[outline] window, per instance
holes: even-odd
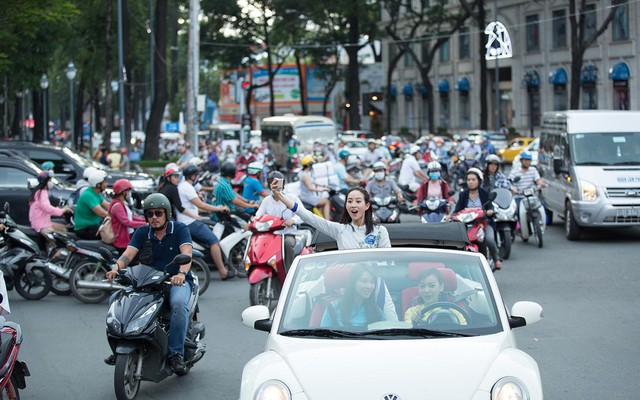
[[[413,102],[410,96],[405,96],[405,103],[406,123],[406,127],[410,129],[414,128],[413,106]]]
[[[597,17],[595,4],[590,4],[585,6],[585,10],[584,17],[585,15],[584,26],[584,41],[587,42],[591,40],[595,35],[597,28]]]
[[[450,58],[450,51],[449,40],[447,40],[440,46],[439,53],[439,61],[442,62],[449,62]]]
[[[531,124],[533,126],[540,126],[541,122],[541,107],[540,92],[537,88],[536,90],[530,90]]]
[[[441,93],[440,98],[440,127],[447,128],[449,127],[450,113],[450,102],[449,98],[448,93]]]
[[[618,7],[615,12],[612,22],[612,40],[614,41],[629,40],[628,12],[628,7],[626,0],[618,0],[613,2]]]
[[[528,52],[540,50],[539,29],[539,17],[536,13],[535,15],[526,16],[526,49]]]
[[[554,85],[553,104],[553,111],[562,111],[568,109],[568,96],[567,85]]]
[[[406,45],[407,49],[404,54],[404,66],[407,67],[413,67],[414,65],[414,60],[410,50],[413,50],[413,47],[411,43],[410,43]]]
[[[614,93],[613,97],[614,101],[614,110],[630,110],[629,99],[629,89],[626,81],[620,81],[624,83],[624,84],[621,83],[617,85],[615,84],[619,81],[614,81]]]
[[[567,36],[566,15],[566,11],[564,9],[553,11],[552,16],[553,19],[552,24],[552,46],[554,49],[561,48],[566,48],[567,44]]]
[[[53,170],[55,174],[68,174],[69,172],[64,170],[66,164],[68,164],[64,159],[61,154],[57,153],[58,152],[36,149],[25,149],[21,151],[26,154],[28,158],[38,165],[40,165],[47,161],[51,161],[55,164]]]
[[[9,167],[3,166],[5,167],[0,167],[0,176],[2,176],[2,179],[0,179],[0,187],[26,189],[28,188],[28,179],[36,177],[26,172],[16,168]]]
[[[597,91],[595,85],[587,86],[583,85],[581,90],[582,94],[582,109],[597,109]]]
[[[471,128],[470,121],[470,103],[469,99],[468,92],[460,92],[460,111],[460,124],[461,128],[467,129]]]
[[[459,59],[461,60],[470,59],[470,38],[469,33],[467,28],[461,28],[459,35]]]

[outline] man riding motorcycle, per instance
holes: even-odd
[[[418,203],[422,202],[429,197],[435,197],[439,199],[447,199],[450,205],[455,204],[455,201],[450,194],[450,188],[448,183],[440,177],[442,168],[440,163],[436,161],[432,161],[427,166],[427,172],[429,179],[421,184],[416,196]]]
[[[384,162],[379,161],[373,165],[374,177],[375,179],[368,182],[366,186],[366,190],[372,198],[377,197],[381,197],[383,198],[395,194],[395,195],[399,204],[403,201],[403,197],[402,192],[394,181],[387,179],[387,170]]]

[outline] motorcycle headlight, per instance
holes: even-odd
[[[526,387],[523,382],[514,377],[505,377],[496,382],[491,391],[491,400],[501,400],[516,399],[529,400],[530,397]]]
[[[124,333],[127,335],[136,335],[140,333],[148,323],[153,316],[157,308],[157,303],[155,303],[147,309],[138,317],[129,324],[126,329]]]
[[[255,400],[291,400],[291,394],[289,388],[282,382],[278,380],[269,380],[262,384],[258,389],[254,397]]]
[[[117,318],[114,311],[115,309],[116,301],[112,302],[107,314],[106,320],[107,330],[116,334],[120,334],[121,332],[121,323]]]
[[[273,220],[272,220],[265,222],[259,221],[255,221],[254,224],[258,232],[264,232],[269,231],[269,230],[273,223]]]
[[[598,196],[596,187],[593,183],[583,180],[580,181],[580,182],[582,190],[582,199],[586,201],[596,201]]]
[[[439,204],[439,200],[427,200],[426,203],[428,209],[432,211],[434,211],[438,209]]]

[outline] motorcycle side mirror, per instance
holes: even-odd
[[[10,211],[10,206],[9,202],[5,202],[4,205],[4,211],[7,213],[11,212]]]
[[[113,256],[112,252],[108,249],[104,247],[100,247],[98,250],[98,251],[100,255],[105,261],[109,262],[113,260]]]
[[[184,265],[190,263],[192,259],[191,256],[184,254],[177,254],[172,261],[172,264],[179,265]]]
[[[451,189],[448,193],[449,196],[453,196],[455,193],[456,192],[452,190]]]
[[[515,183],[519,182],[521,179],[521,177],[519,176],[517,176],[511,180],[513,181],[511,182]]]
[[[489,193],[489,199],[490,201],[494,201],[496,199],[497,195],[497,193],[493,191]]]

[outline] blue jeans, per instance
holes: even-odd
[[[188,305],[191,291],[191,286],[186,280],[184,286],[171,286],[169,299],[171,311],[170,327],[168,343],[168,356],[177,353],[184,358],[184,344],[189,323],[189,309]]]

